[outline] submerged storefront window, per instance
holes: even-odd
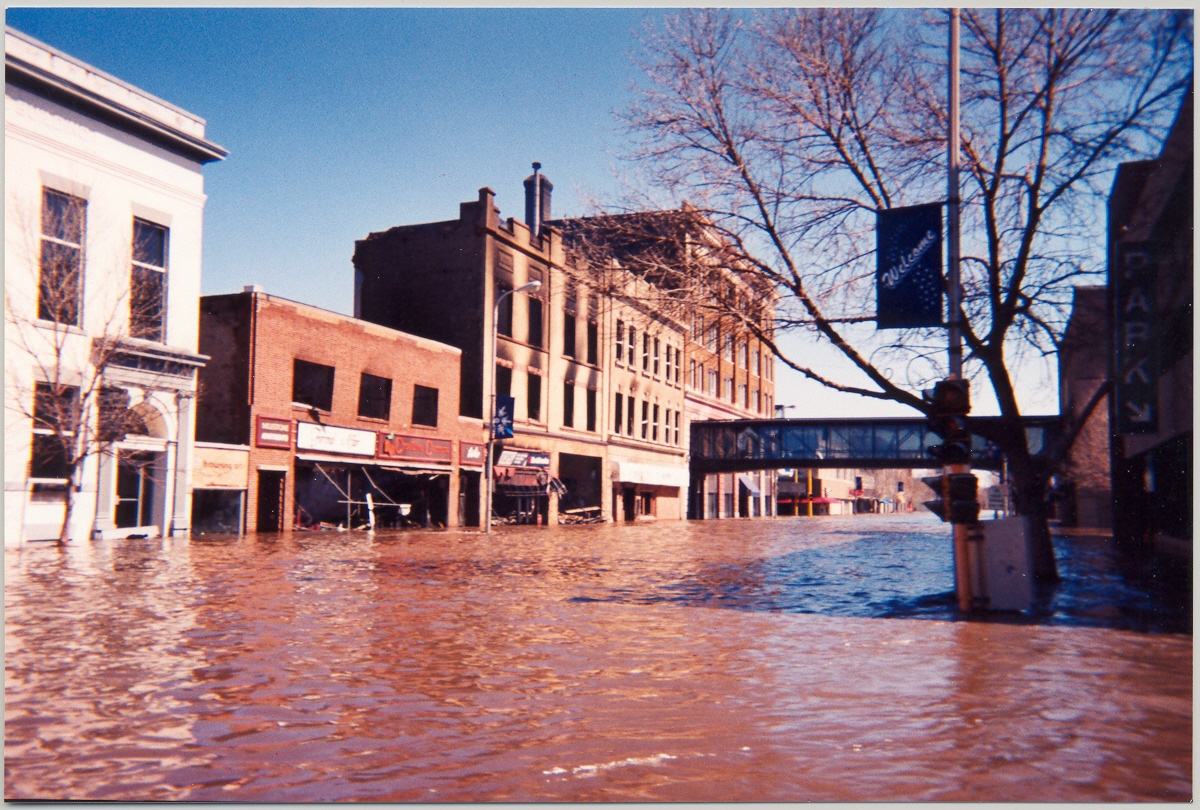
[[[397,528],[442,527],[447,526],[449,499],[449,472],[401,469],[361,464],[297,460],[295,467],[295,526],[299,529],[337,528]]]

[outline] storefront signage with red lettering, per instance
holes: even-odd
[[[467,466],[484,466],[486,455],[486,446],[482,444],[464,442],[460,442],[460,464]]]
[[[290,449],[292,439],[291,430],[292,420],[272,418],[260,415],[257,417],[256,434],[256,445],[260,447]]]
[[[386,459],[450,463],[452,459],[452,441],[420,436],[379,433],[378,457]]]

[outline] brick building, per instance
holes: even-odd
[[[227,531],[239,528],[273,531],[320,526],[365,526],[373,519],[378,526],[478,525],[484,433],[481,419],[459,414],[460,350],[447,345],[274,296],[250,287],[238,294],[206,296],[200,300],[200,346],[213,360],[200,374],[195,502],[197,530]]]
[[[1059,349],[1059,377],[1060,411],[1071,424],[1076,424],[1096,392],[1108,379],[1110,346],[1107,289],[1103,287],[1075,287],[1071,316]],[[1106,396],[1092,412],[1077,437],[1065,461],[1063,474],[1056,477],[1054,496],[1058,516],[1065,526],[1106,527],[1112,525],[1108,403]]]

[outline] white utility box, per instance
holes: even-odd
[[[1033,594],[1033,585],[1028,526],[1025,517],[1012,517],[1003,519],[981,522],[985,535],[984,546],[985,566],[990,610],[1027,610],[1032,606]]]

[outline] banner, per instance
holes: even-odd
[[[495,407],[492,427],[493,431],[493,438],[498,439],[513,438],[513,423],[515,404],[515,400],[513,396],[497,394],[495,398]]]
[[[876,284],[878,328],[909,328],[943,326],[942,302],[944,289],[942,257],[942,203],[932,203],[917,206],[877,211],[877,269]]]

